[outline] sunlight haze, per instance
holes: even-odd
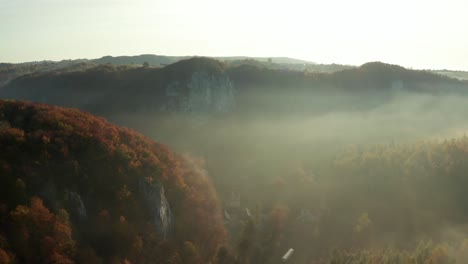
[[[308,0],[0,0],[0,264],[107,264],[468,264],[468,0]]]

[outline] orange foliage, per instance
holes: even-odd
[[[19,205],[15,210],[10,213],[16,231],[15,236],[22,239],[12,246],[15,248],[22,247],[22,255],[18,255],[19,258],[27,262],[32,262],[69,263],[73,263],[72,259],[75,249],[75,243],[71,235],[71,228],[48,210],[43,204],[42,200],[36,197],[32,197],[31,202],[29,207]]]
[[[11,263],[11,258],[9,254],[4,250],[0,248],[0,264],[7,264]]]
[[[82,194],[92,190],[92,200],[95,204],[86,205],[90,219],[82,229],[77,230],[84,239],[85,247],[94,244],[92,248],[96,254],[105,259],[114,257],[108,254],[116,254],[122,259],[128,258],[124,254],[133,250],[124,247],[136,240],[139,235],[151,232],[147,224],[149,222],[147,209],[139,201],[139,179],[145,179],[163,184],[173,215],[174,229],[175,235],[168,240],[172,251],[176,248],[181,252],[185,241],[192,241],[203,260],[211,259],[219,245],[226,239],[219,202],[209,179],[198,163],[173,153],[168,147],[157,143],[127,128],[122,128],[109,123],[104,119],[77,110],[26,102],[0,101],[0,122],[7,124],[0,129],[0,142],[11,147],[3,149],[0,153],[0,173],[5,176],[0,179],[0,202],[5,202],[9,208],[17,208],[10,215],[12,221],[16,221],[17,231],[21,231],[25,248],[30,252],[32,237],[38,237],[42,254],[34,254],[66,263],[61,257],[67,258],[74,252],[70,226],[60,221],[47,209],[39,198],[32,198],[30,207],[18,205],[23,196],[9,190],[16,189],[15,182],[20,174],[26,185],[39,179],[44,186],[51,181],[59,190],[67,189]],[[97,238],[92,234],[101,227],[111,224],[115,221],[119,222],[98,236],[100,243],[108,244],[104,250],[98,250],[103,245],[90,240]],[[150,238],[145,243],[159,245],[161,238]],[[119,235],[125,239],[125,243],[121,243],[114,238]],[[142,245],[145,250],[156,250],[152,246]],[[121,233],[113,232],[120,229]],[[119,216],[115,220],[112,216]]]

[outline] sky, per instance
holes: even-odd
[[[468,70],[468,20],[466,16],[468,0],[311,0],[307,1],[299,0],[124,0],[0,0],[0,62],[16,62],[86,58],[97,58],[108,55],[114,56],[147,54],[170,55],[289,57],[320,63],[334,63],[358,65],[371,61],[381,61],[418,69],[439,69]]]

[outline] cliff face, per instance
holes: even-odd
[[[0,88],[0,98],[26,100],[77,108],[108,117],[133,114],[153,115],[175,113],[199,120],[209,116],[232,112],[253,114],[257,113],[294,114],[306,112],[311,113],[359,109],[370,110],[391,100],[395,94],[403,92],[434,94],[457,94],[466,96],[468,83],[421,71],[408,70],[398,66],[379,63],[370,63],[359,67],[327,74],[311,74],[300,71],[290,71],[270,69],[249,65],[230,66],[219,61],[205,58],[194,58],[175,63],[162,68],[102,65],[78,71],[68,72],[53,71],[44,73],[38,72],[17,78]],[[360,97],[372,96],[372,100],[359,100]],[[323,95],[329,99],[322,100]]]
[[[88,219],[88,211],[83,198],[86,198],[87,203],[91,203],[100,199],[98,195],[84,191],[80,193],[76,191],[72,191],[68,189],[59,190],[55,181],[51,179],[44,180],[36,179],[36,186],[30,188],[33,193],[42,198],[47,205],[53,210],[56,211],[62,208],[67,208],[72,221],[76,224],[80,224],[85,223]],[[169,238],[170,233],[172,226],[172,215],[169,202],[166,196],[162,182],[149,182],[143,178],[138,179],[138,190],[135,194],[141,198],[150,216],[152,222],[156,228],[157,233],[165,239]],[[36,194],[34,189],[40,190]]]
[[[70,212],[75,219],[75,220],[80,222],[85,221],[86,221],[88,217],[86,208],[82,198],[81,195],[76,192],[66,190],[65,193],[65,199],[69,204]]]
[[[229,112],[235,107],[235,100],[234,96],[235,92],[233,85],[228,76],[224,75],[214,76],[216,75],[210,75],[205,72],[195,72],[187,86],[189,89],[189,95],[187,104],[185,108],[190,112]]]
[[[103,65],[77,72],[59,72],[37,73],[21,77],[16,79],[0,89],[0,98],[18,99],[78,108],[102,115],[106,113],[118,114],[123,113],[173,112],[194,115],[207,115],[233,111],[236,105],[236,90],[222,63],[211,59],[201,58],[195,58],[173,64],[163,68],[127,67],[116,67],[109,65]]]
[[[235,100],[236,91],[232,82],[228,76],[224,74],[212,74],[205,71],[199,71],[193,73],[187,83],[183,83],[179,81],[174,81],[166,85],[165,93],[166,99],[159,110],[174,112],[182,112],[194,114],[224,113],[232,111],[236,105],[236,98]]]
[[[149,212],[152,220],[156,227],[160,235],[161,235],[165,238],[167,238],[170,232],[172,224],[172,216],[169,203],[166,197],[164,192],[164,188],[162,184],[153,182],[151,183],[144,179],[140,179],[139,184],[139,189],[140,193],[143,198]]]

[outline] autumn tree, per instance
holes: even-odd
[[[72,237],[71,229],[69,225],[58,217],[50,212],[43,204],[42,200],[36,197],[31,197],[30,207],[21,205],[17,206],[15,210],[10,213],[10,215],[13,239],[12,246],[18,254],[18,259],[31,263],[73,263],[73,259],[75,252],[75,242]]]

